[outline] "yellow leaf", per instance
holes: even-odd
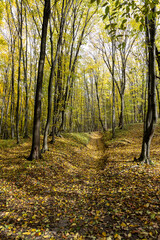
[[[110,236],[106,238],[108,239],[106,240],[112,240],[112,237]]]
[[[122,222],[121,226],[124,227],[126,227],[126,224]]]
[[[34,232],[37,230],[35,229],[30,230],[33,232]]]
[[[107,236],[106,232],[102,232],[102,234],[105,238]]]
[[[24,232],[23,235],[30,235],[30,232]]]
[[[115,238],[118,240],[121,240],[121,236],[119,234],[115,234],[114,237]]]

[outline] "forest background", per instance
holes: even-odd
[[[52,142],[54,142],[54,135],[58,135],[63,131],[71,132],[94,131],[100,129],[106,130],[112,127],[113,137],[116,125],[122,128],[126,124],[144,121],[147,110],[148,88],[148,57],[147,48],[146,17],[152,21],[152,9],[159,3],[155,1],[147,1],[143,3],[136,1],[108,1],[102,4],[85,1],[56,1],[51,3],[51,10],[46,41],[46,58],[44,68],[42,90],[40,96],[41,100],[40,133],[44,135],[43,151],[47,150],[47,134],[52,132]],[[0,130],[1,137],[5,139],[17,137],[17,143],[20,143],[20,136],[27,137],[32,133],[34,116],[34,104],[36,96],[39,57],[42,33],[44,3],[40,1],[10,1],[1,1],[1,33],[0,37],[1,53],[1,107]],[[156,40],[157,59],[159,59],[158,52],[159,45],[158,22],[158,9],[153,17],[157,17],[156,30]],[[156,83],[157,101],[159,106],[159,88],[158,65],[157,63]]]
[[[0,237],[7,239],[99,239],[107,240],[133,239],[159,239],[160,235],[159,188],[160,179],[159,170],[159,123],[155,124],[160,113],[159,80],[160,60],[159,47],[159,4],[158,0],[133,1],[113,1],[63,0],[59,1],[41,0],[0,0],[0,7],[0,92],[1,96],[0,129],[0,169],[1,173],[0,182]],[[152,149],[150,148],[153,135]]]

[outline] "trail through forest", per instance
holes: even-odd
[[[107,158],[105,154],[105,145],[102,138],[103,137],[102,133],[98,132],[95,132],[91,133],[89,142],[87,146],[88,149],[90,150],[92,158],[93,158],[92,161],[91,165],[98,169],[104,169],[105,167]]]
[[[88,133],[75,133],[66,134],[61,138],[56,138],[55,145],[49,144],[49,151],[44,154],[42,159],[30,162],[26,160],[29,154],[31,143],[30,139],[17,146],[14,142],[7,142],[9,147],[5,146],[6,142],[1,140],[0,144],[1,148],[0,157],[0,194],[1,200],[0,221],[0,239],[6,240],[11,239],[51,239],[59,240],[64,239],[90,239],[113,240],[127,239],[136,240],[147,240],[154,239],[158,240],[160,235],[160,160],[159,162],[160,149],[158,148],[160,140],[160,126],[157,126],[155,135],[153,141],[151,155],[155,165],[151,166],[145,165],[138,165],[132,160],[139,154],[142,137],[142,124],[135,124],[127,129],[116,133],[116,139],[109,141],[109,132],[103,136],[101,133],[95,132],[89,135]],[[6,205],[2,206],[5,201],[6,199]]]

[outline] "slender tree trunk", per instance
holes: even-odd
[[[69,131],[72,132],[72,130],[73,120],[72,122],[73,118],[72,120],[73,114],[73,108],[72,110],[73,106],[73,97],[71,94],[71,103],[70,108],[71,106],[70,111],[69,124]]]
[[[54,143],[55,141],[55,136],[57,133],[57,124],[59,112],[59,104],[62,99],[62,78],[61,69],[62,65],[62,61],[61,57],[62,57],[59,53],[58,60],[58,66],[57,75],[55,80],[55,84],[54,101],[53,118],[52,134],[52,138],[51,143]]]
[[[15,44],[15,40],[13,39],[11,48],[12,58],[11,77],[11,83],[12,87],[11,94],[11,138],[13,139],[15,135],[15,130],[14,115],[15,106],[14,101],[15,101],[14,96],[14,71],[15,66],[14,65],[14,58]]]
[[[35,159],[39,159],[41,155],[40,152],[40,127],[41,107],[41,102],[42,88],[43,76],[45,57],[46,45],[47,33],[47,29],[50,12],[50,0],[45,0],[44,13],[43,17],[42,34],[41,43],[40,56],[38,68],[37,84],[36,91],[35,103],[34,114],[33,134],[32,145],[32,147],[30,155],[28,159],[31,160]]]
[[[11,86],[10,85],[8,96],[7,103],[6,101],[6,105],[5,109],[6,107],[5,119],[4,123],[3,136],[4,139],[8,139],[9,137],[8,124],[8,120],[9,106],[10,94],[11,90]],[[8,76],[6,76],[7,80],[8,83]]]
[[[160,74],[160,54],[156,46],[156,59],[158,64],[159,76]],[[158,117],[160,118],[160,99],[158,85],[156,87],[157,92],[158,104],[159,109],[159,113]]]
[[[102,127],[104,133],[106,130],[103,123],[101,116],[100,103],[98,89],[98,79],[96,79],[97,78],[99,77],[95,76],[95,81],[96,93],[97,100],[98,106],[99,120],[100,123]]]
[[[92,119],[91,131],[95,131],[96,130],[95,127],[95,116],[94,103],[94,99],[93,84],[93,78],[91,78],[91,121]]]
[[[29,137],[28,130],[28,112],[29,106],[28,102],[29,104],[28,93],[28,82],[27,78],[28,66],[27,61],[28,63],[28,58],[27,54],[28,50],[28,37],[27,39],[28,34],[27,21],[26,8],[25,11],[25,15],[26,31],[26,51],[24,52],[26,52],[25,57],[23,52],[23,60],[24,72],[24,76],[25,90],[26,94],[25,109],[25,115],[24,130],[24,138],[28,138]]]
[[[51,117],[52,103],[52,94],[53,82],[53,78],[54,72],[53,63],[51,68],[50,75],[48,89],[48,106],[47,121],[45,127],[44,134],[43,143],[43,147],[41,152],[44,153],[46,151],[48,151],[48,143],[47,145],[48,134],[50,122]]]
[[[148,106],[145,124],[144,127],[144,132],[143,137],[142,148],[140,156],[137,160],[138,161],[145,163],[151,164],[152,162],[150,158],[150,147],[152,138],[154,134],[156,119],[157,115],[156,108],[156,86],[155,65],[155,21],[156,23],[155,16],[155,6],[151,11],[153,15],[152,14],[152,18],[150,21],[147,16],[146,19],[146,26],[147,32],[146,36],[147,40],[148,55]]]
[[[121,107],[119,121],[119,128],[122,129],[123,129],[124,125],[124,93],[121,93],[120,97],[121,99]]]
[[[160,118],[160,99],[158,86],[156,86],[157,93],[158,105],[159,111],[158,118]]]
[[[85,71],[84,74],[84,83],[86,87],[86,91],[87,95],[86,100],[87,114],[87,131],[91,131],[90,115],[90,110],[91,106],[90,101],[89,90],[87,80],[85,76]]]
[[[0,127],[0,136],[2,133],[2,129],[3,121],[4,113],[6,106],[5,108],[6,104],[6,99],[7,89],[8,85],[7,87],[8,83],[8,69],[7,67],[5,71],[4,82],[3,94],[2,101],[1,112]],[[6,122],[5,124],[7,124]]]
[[[113,39],[112,42],[112,138],[115,138],[115,129],[116,125],[115,112],[115,75],[114,77],[115,73],[114,75],[115,69],[115,43]]]
[[[19,28],[18,32],[19,36],[19,55],[18,76],[17,93],[17,98],[16,115],[16,129],[17,139],[17,143],[18,145],[20,141],[19,130],[19,125],[20,115],[19,111],[20,99],[20,86],[21,70],[21,63],[22,47],[22,0],[21,0],[20,5],[20,9],[19,11],[18,1],[17,4],[18,15],[19,23]]]
[[[48,134],[50,122],[51,117],[52,103],[52,93],[53,83],[53,79],[54,71],[56,63],[57,53],[56,55],[55,62],[53,59],[53,34],[51,24],[51,18],[50,20],[50,34],[51,50],[51,66],[49,82],[48,89],[48,106],[47,121],[45,127],[44,133],[43,144],[42,151],[40,152],[45,153],[43,152],[48,151],[48,143],[47,145]]]
[[[57,45],[56,53],[55,56],[54,60],[53,58],[53,35],[51,23],[50,21],[50,33],[51,51],[51,69],[49,82],[48,91],[48,109],[47,120],[44,133],[43,145],[42,152],[44,152],[48,150],[47,140],[48,138],[48,134],[50,123],[51,118],[52,102],[52,97],[53,79],[54,73],[57,61],[57,58],[60,52],[60,50],[62,43],[63,31],[65,22],[64,15],[64,1],[63,1],[61,14],[60,31],[58,40]],[[51,133],[54,134],[54,132]]]

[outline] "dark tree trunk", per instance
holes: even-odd
[[[73,97],[71,94],[71,101],[70,106],[70,110],[69,123],[69,131],[72,132],[72,126],[73,120],[72,122],[73,118],[72,120],[73,114],[73,108],[72,110],[73,106]]]
[[[159,111],[158,118],[160,118],[160,99],[158,86],[156,86],[157,94],[158,103],[158,107]]]
[[[152,19],[150,21],[147,16],[146,19],[146,26],[147,32],[146,36],[148,51],[148,106],[146,118],[144,126],[144,132],[143,137],[142,148],[140,156],[137,160],[138,161],[145,163],[151,164],[152,163],[150,157],[150,147],[152,138],[154,134],[156,119],[157,115],[156,110],[156,86],[155,65],[155,16],[155,6],[151,11],[153,15]]]
[[[122,129],[123,129],[124,125],[124,93],[121,93],[120,97],[121,99],[121,106],[119,120],[119,128]]]
[[[57,133],[57,123],[59,112],[59,104],[62,99],[62,78],[61,69],[62,65],[62,61],[61,57],[62,57],[59,53],[58,61],[58,65],[57,76],[55,80],[55,84],[54,101],[53,118],[52,134],[52,138],[51,143],[54,143],[55,141],[55,136]]]
[[[7,102],[7,107],[6,104],[7,91],[8,83],[8,74],[9,66],[5,69],[4,78],[4,82],[3,93],[2,102],[1,111],[0,126],[0,135],[2,134],[2,130],[3,130],[4,133],[4,129],[2,129],[4,113],[5,109],[6,108],[7,110],[9,102],[8,104]],[[5,121],[4,126],[8,125],[7,124],[7,120],[5,118]],[[8,117],[8,112],[6,109],[6,117]]]
[[[159,76],[160,74],[160,54],[156,46],[156,59],[158,64]],[[158,86],[156,86],[157,94],[158,101],[159,113],[158,117],[160,118],[160,99]]]
[[[25,115],[24,130],[24,138],[28,138],[29,137],[28,130],[28,110],[29,106],[28,101],[29,103],[28,94],[28,82],[27,78],[28,66],[27,62],[28,60],[27,53],[28,49],[27,36],[28,34],[27,21],[26,8],[25,10],[25,14],[26,30],[26,52],[25,56],[23,52],[23,60],[24,74],[24,78],[25,90],[26,94],[25,109]]]
[[[102,127],[104,133],[106,130],[103,123],[101,116],[100,103],[98,89],[98,79],[97,78],[99,77],[95,76],[95,80],[96,94],[98,106],[99,120],[100,123]]]
[[[42,152],[44,152],[48,150],[47,140],[48,138],[48,134],[50,123],[51,118],[52,102],[52,96],[53,78],[55,69],[57,61],[57,58],[59,54],[62,42],[63,32],[65,22],[64,15],[64,2],[63,0],[61,15],[60,31],[58,40],[57,45],[56,53],[55,56],[54,60],[53,58],[53,33],[51,23],[50,21],[50,32],[51,50],[51,69],[49,82],[48,91],[48,108],[47,121],[45,127],[44,135],[43,144]],[[54,134],[54,131],[53,132]]]
[[[14,100],[15,102],[14,95],[14,58],[15,44],[15,40],[13,39],[12,45],[11,47],[12,59],[12,63],[11,78],[11,84],[12,88],[11,93],[11,138],[13,139],[15,135],[15,129],[14,114],[15,107]]]
[[[115,43],[113,39],[112,42],[112,138],[116,137],[115,136],[116,119],[115,116],[115,75],[114,77],[115,73],[114,75],[115,69]]]
[[[84,73],[84,82],[86,89],[86,95],[87,93],[86,100],[86,106],[87,114],[86,129],[87,131],[91,131],[91,127],[90,124],[91,126],[90,119],[90,110],[91,106],[90,101],[89,89],[87,81],[85,74],[85,71]]]
[[[50,0],[45,0],[44,13],[43,17],[42,34],[41,43],[40,56],[38,68],[37,84],[36,91],[35,103],[34,114],[33,134],[32,145],[32,147],[30,155],[28,159],[31,160],[35,159],[39,159],[41,154],[40,153],[40,127],[41,107],[41,102],[42,88],[43,76],[45,57],[46,43],[47,33],[47,29],[50,12]]]
[[[8,120],[9,106],[10,98],[11,86],[10,86],[8,95],[7,100],[6,102],[5,100],[5,108],[6,110],[4,123],[3,132],[3,137],[4,139],[8,139],[9,137],[8,124]],[[6,71],[6,77],[5,75],[6,80],[6,84],[8,81],[8,71]],[[6,94],[7,92],[7,84],[6,85]]]
[[[19,55],[18,76],[17,94],[17,98],[16,115],[16,131],[17,139],[17,143],[18,145],[20,141],[19,130],[19,125],[20,115],[19,111],[20,103],[20,86],[21,70],[21,63],[22,47],[22,0],[21,0],[20,5],[20,9],[19,11],[18,1],[17,4],[18,16],[19,28],[18,32],[19,36]]]

